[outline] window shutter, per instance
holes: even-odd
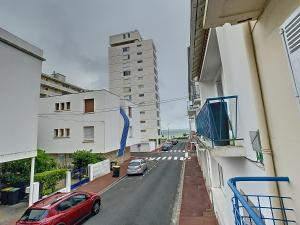
[[[94,127],[92,126],[88,126],[90,127],[84,127],[84,140],[94,140]]]
[[[88,112],[94,112],[94,99],[85,99],[85,110],[86,114]]]
[[[300,12],[299,8],[290,16],[282,26],[282,32],[285,45],[290,65],[294,83],[296,91],[296,96],[299,100],[300,86]]]

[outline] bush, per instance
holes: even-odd
[[[44,172],[35,174],[35,181],[40,182],[41,188],[41,194],[43,195],[47,195],[56,191],[56,186],[58,182],[66,177],[66,169],[57,169],[55,170],[46,171]]]
[[[77,169],[78,169],[89,166],[88,165],[88,164],[92,164],[105,160],[105,156],[104,155],[100,153],[101,154],[92,153],[92,150],[76,150],[72,155],[74,168]]]

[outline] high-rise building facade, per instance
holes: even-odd
[[[143,40],[141,36],[137,30],[129,32],[110,36],[109,59],[109,87],[110,91],[139,105],[140,107],[140,116],[141,138],[142,141],[147,141],[153,139],[157,139],[160,134],[160,102],[158,82],[157,61],[155,45],[151,39],[147,40]]]

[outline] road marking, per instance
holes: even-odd
[[[170,150],[170,152],[173,152],[173,150]]]
[[[184,157],[180,157],[180,160],[183,161],[184,159]]]
[[[168,157],[163,157],[162,160],[164,160]]]
[[[174,160],[177,160],[178,157],[174,157]]]
[[[183,150],[184,153],[187,151]]]
[[[172,158],[172,156],[170,156],[169,155],[168,160],[171,160]]]
[[[154,160],[155,159],[151,157],[149,160],[150,161]]]
[[[177,152],[177,150],[174,150],[174,152]]]
[[[161,157],[157,157],[159,158],[156,158],[156,160],[160,160]]]
[[[178,150],[178,152],[181,152],[181,150]]]
[[[188,158],[188,153],[185,153],[185,157]]]
[[[146,157],[145,160],[148,160],[150,158]]]

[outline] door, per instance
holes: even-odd
[[[77,219],[78,215],[77,215],[75,210],[73,210],[73,206],[74,208],[72,197],[70,197],[68,198],[57,205],[57,207],[55,208],[59,215],[57,222],[58,223],[65,223],[66,225],[70,225],[74,224],[74,223]]]
[[[76,211],[78,221],[79,220],[86,216],[91,212],[91,208],[92,206],[90,201],[89,200],[88,196],[84,194],[77,194],[73,196],[72,196],[74,208],[72,209],[75,211]],[[78,222],[77,220],[76,222]]]

